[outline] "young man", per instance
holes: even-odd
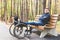
[[[32,25],[39,26],[44,26],[46,23],[47,25],[50,19],[50,15],[49,10],[50,9],[46,8],[45,7],[44,12],[40,18],[39,17],[39,21],[35,22],[25,22],[25,24],[26,24],[29,25],[27,24]],[[42,29],[43,27],[40,28]]]
[[[43,30],[44,30],[44,26],[43,28],[44,25],[49,23],[50,17],[49,9],[47,7],[46,9],[45,7],[44,12],[40,18],[39,17],[39,21],[35,22],[25,22],[26,25],[33,25],[38,26],[38,29]],[[21,37],[24,33],[24,31],[23,31]]]

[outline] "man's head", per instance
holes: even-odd
[[[45,8],[44,11],[44,13],[49,13],[49,8]]]

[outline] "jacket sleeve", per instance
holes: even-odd
[[[50,14],[46,15],[42,16],[44,17],[39,18],[39,20],[45,20],[50,18]]]
[[[50,17],[49,13],[48,15],[43,16],[43,19],[51,18]]]

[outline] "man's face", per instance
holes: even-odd
[[[50,11],[47,9],[45,9],[44,12],[47,13]]]

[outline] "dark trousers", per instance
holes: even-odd
[[[45,25],[41,22],[25,22],[26,25],[34,25],[39,26],[37,25],[43,26]]]

